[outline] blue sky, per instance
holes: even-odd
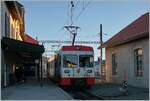
[[[107,40],[118,32],[136,19],[145,13],[149,11],[149,4],[148,0],[131,0],[133,1],[127,0],[79,0],[75,0],[75,5],[73,21],[74,21],[74,24],[81,27],[81,30],[78,31],[78,36],[77,34],[76,40],[97,41],[99,41],[99,25],[102,24],[103,26],[103,33],[109,34],[103,36],[103,40],[105,41]],[[71,40],[71,37],[69,33],[64,29],[62,29],[63,26],[71,24],[70,23],[69,13],[70,11],[70,2],[67,0],[63,0],[65,1],[19,1],[24,5],[25,11],[25,25],[26,33],[27,33],[33,37],[38,37],[38,40],[54,40],[52,39],[61,40]],[[79,17],[76,21],[76,18],[83,8],[83,5],[86,5],[89,1],[89,5],[87,7]],[[91,45],[94,47],[95,51],[95,60],[99,54],[97,48],[100,45]],[[103,54],[103,59],[105,59],[105,57]]]

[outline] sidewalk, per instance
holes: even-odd
[[[1,91],[2,97],[1,95],[3,101],[4,100],[72,100],[74,99],[70,96],[64,91],[60,88],[56,86],[52,83],[51,82],[49,83],[44,82],[43,87],[40,87],[40,83],[39,82],[33,83],[27,83],[21,84],[17,84],[13,86],[9,87],[6,88]]]
[[[128,95],[124,96],[126,95],[121,95],[120,90],[119,92],[119,87],[120,89],[121,85],[115,84],[98,84],[94,86],[93,86],[90,90],[92,93],[98,96],[102,96],[104,99],[109,100],[148,100],[149,98],[149,89],[141,88],[130,86],[128,86]]]

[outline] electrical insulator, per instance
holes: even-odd
[[[72,7],[74,7],[74,4],[72,0],[71,3]]]

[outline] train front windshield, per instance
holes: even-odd
[[[93,55],[76,55],[70,54],[66,54],[64,55],[63,56],[63,67],[73,68],[78,67],[88,68],[93,67],[94,59]],[[78,64],[78,58],[79,60],[79,67]]]
[[[66,67],[73,68],[78,66],[78,56],[77,55],[67,54],[68,55],[63,55],[63,67]]]
[[[83,68],[88,67],[93,67],[93,63],[94,61],[93,55],[80,55],[79,58],[79,67],[85,67]]]

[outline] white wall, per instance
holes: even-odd
[[[3,38],[5,35],[5,12],[9,18],[9,14],[10,15],[5,3],[3,2],[5,1],[1,1],[1,34]]]
[[[141,87],[148,88],[149,86],[149,40],[147,37],[146,39],[142,39],[131,43],[125,44],[115,47],[111,48],[107,48],[106,51],[106,64],[107,76],[107,80],[108,82],[123,83],[121,82],[125,79],[127,79],[129,85],[131,85]],[[143,48],[144,50],[144,72],[143,77],[137,77],[135,76],[134,67],[134,50],[138,48]],[[118,74],[114,76],[112,74],[112,64],[111,55],[114,53],[116,53],[117,57],[117,59],[116,59],[118,64],[117,69],[118,67]],[[127,76],[125,76],[125,75],[125,70],[127,74]]]
[[[4,52],[1,47],[1,54],[2,52],[1,56],[2,54],[1,59],[2,60],[1,63],[2,61],[1,67],[1,71],[3,72],[1,72],[3,76],[3,78],[2,79],[4,84],[1,85],[3,86],[7,86],[9,83],[9,77],[8,73],[9,75],[8,70],[6,67],[7,67],[6,62],[7,64],[6,57],[4,56]],[[0,25],[1,29],[0,28],[1,33],[0,31],[1,38],[4,37],[5,37],[5,12],[9,18],[9,12],[4,2],[5,1],[1,1],[1,27]]]

